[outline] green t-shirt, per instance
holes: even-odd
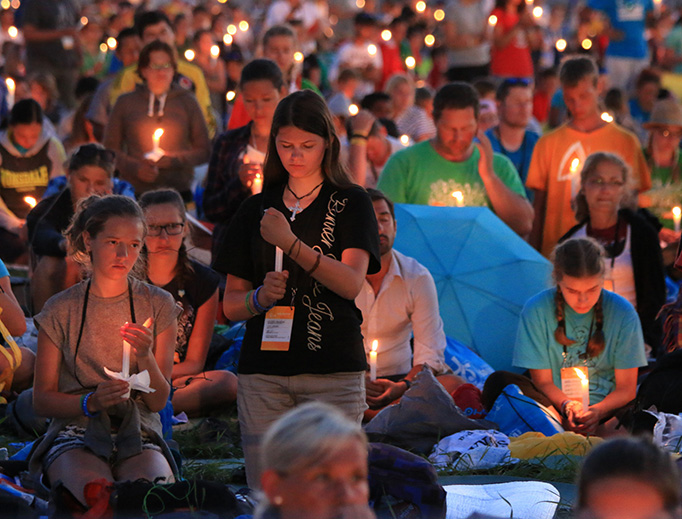
[[[462,162],[452,162],[439,155],[429,141],[424,141],[396,153],[389,158],[379,179],[377,187],[395,203],[403,203],[425,205],[439,205],[452,206],[456,205],[453,196],[454,192],[461,190],[464,206],[487,206],[492,208],[483,183],[478,171],[479,151],[476,146],[470,158]],[[494,172],[506,186],[514,192],[526,198],[525,189],[511,161],[501,154],[494,153],[493,164]]]

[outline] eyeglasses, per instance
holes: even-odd
[[[115,159],[115,152],[111,150],[102,148],[92,144],[87,144],[79,147],[73,156],[73,158],[92,160],[98,158],[105,162],[112,163]]]
[[[159,236],[164,229],[166,234],[170,236],[178,235],[182,233],[185,225],[185,223],[169,223],[171,224],[159,225],[148,225],[148,236]]]
[[[173,68],[173,67],[172,63],[156,64],[151,64],[151,63],[147,66],[152,70],[156,70],[154,71],[163,70],[167,70]]]
[[[599,188],[606,187],[615,189],[623,187],[626,183],[623,181],[606,181],[600,178],[593,178],[586,181],[587,185],[594,188]]]

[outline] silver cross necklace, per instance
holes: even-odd
[[[300,201],[309,196],[313,194],[324,182],[324,179],[310,191],[306,194],[301,196],[296,195],[287,183],[286,187],[289,192],[293,195],[296,200],[295,205],[287,208],[292,212],[290,219],[292,222],[295,221],[296,215],[304,209],[301,208]]]

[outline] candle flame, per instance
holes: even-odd
[[[422,0],[421,0],[417,2],[415,7],[418,12],[424,12],[426,9],[426,3]]]
[[[191,49],[187,49],[184,54],[185,59],[188,61],[193,61],[195,57],[195,52]]]
[[[434,12],[434,19],[437,21],[443,21],[445,16],[444,10],[442,9],[436,9]]]
[[[574,158],[571,163],[570,168],[570,172],[572,173],[576,173],[580,165],[580,161],[578,158]]]
[[[239,29],[243,32],[244,32],[248,31],[249,27],[249,23],[247,21],[243,20],[239,22]]]
[[[367,47],[368,54],[372,56],[377,54],[377,49],[376,45],[372,44],[369,44]]]
[[[304,60],[304,55],[302,52],[298,51],[294,53],[294,60],[299,63],[303,62]]]
[[[114,50],[117,48],[117,42],[116,38],[112,37],[108,37],[106,42],[109,49]]]
[[[233,42],[233,37],[229,34],[226,33],[223,37],[223,41],[225,45],[231,45]]]
[[[378,339],[377,341],[376,339],[372,341],[371,351],[376,352],[377,352],[378,348]]]
[[[10,26],[8,29],[8,35],[13,39],[17,37],[18,35],[18,29],[14,26]]]
[[[392,37],[392,33],[390,30],[386,29],[381,32],[381,38],[385,41],[389,41]]]
[[[229,24],[227,28],[227,33],[234,36],[235,35],[237,31],[237,27],[233,24]]]
[[[488,19],[488,21],[489,25],[494,26],[498,23],[498,19],[496,15],[491,15]]]
[[[416,60],[413,56],[409,56],[405,58],[405,63],[408,69],[414,69],[416,65]]]
[[[210,53],[212,58],[218,58],[218,57],[220,54],[220,49],[218,45],[212,45],[210,49]]]
[[[574,367],[574,370],[576,374],[581,380],[581,381],[585,381],[588,380],[586,375],[584,374],[583,370],[577,367]]]
[[[409,143],[409,136],[404,134],[405,135],[401,135],[400,140],[401,143],[405,146],[407,146]]]
[[[592,46],[593,45],[591,40],[587,38],[586,38],[582,40],[581,45],[584,50],[590,50]]]
[[[462,191],[455,191],[452,193],[452,197],[456,199],[457,203],[459,204],[463,203],[463,199],[464,199]]]
[[[567,49],[567,43],[565,39],[558,39],[556,43],[556,47],[557,51],[562,52]]]
[[[34,208],[37,204],[37,199],[31,196],[25,196],[23,200],[24,200],[24,202],[32,208]]]
[[[105,43],[101,43],[99,47],[101,53],[106,53],[109,49],[108,45]]]
[[[680,206],[676,206],[672,208],[672,213],[675,218],[680,218],[682,215],[682,208],[678,207]]]
[[[433,34],[429,34],[425,36],[424,41],[426,46],[433,46],[435,43],[435,37]]]
[[[543,15],[543,8],[539,6],[535,6],[537,7],[534,7],[532,13],[535,18],[541,18]]]
[[[348,109],[351,116],[353,116],[357,115],[359,111],[359,107],[355,104],[351,104]]]
[[[143,324],[143,327],[148,328],[151,326],[152,322],[152,318],[150,317],[146,319]]]
[[[155,141],[159,141],[164,132],[165,131],[161,128],[159,128],[155,130],[153,134],[153,138]]]
[[[236,94],[234,91],[228,91],[226,94],[226,100],[229,102],[233,100],[235,98]]]
[[[7,78],[5,81],[7,87],[10,92],[10,93],[15,91],[15,87],[16,87],[15,81],[11,78]]]

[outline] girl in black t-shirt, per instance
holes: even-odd
[[[280,101],[274,116],[264,171],[265,183],[263,193],[249,198],[243,203],[228,229],[226,244],[218,253],[216,263],[228,273],[223,308],[230,320],[248,320],[239,366],[239,385],[238,404],[249,486],[259,486],[258,443],[266,428],[288,409],[308,400],[322,400],[338,405],[352,419],[360,421],[364,410],[364,374],[366,362],[360,326],[362,316],[353,303],[367,273],[379,271],[378,236],[373,208],[369,197],[363,189],[353,185],[339,160],[339,143],[329,111],[323,99],[312,91],[299,91]],[[281,272],[276,269],[276,248],[284,255]],[[279,319],[265,318],[265,313],[275,305]]]
[[[230,404],[236,399],[237,377],[229,371],[203,371],[212,335],[219,302],[218,286],[220,277],[214,271],[188,258],[185,240],[188,229],[185,214],[185,208],[181,195],[175,190],[157,190],[145,193],[140,199],[140,204],[144,211],[148,229],[143,253],[147,256],[147,280],[170,293],[182,308],[178,321],[178,330],[171,381],[173,386],[172,404],[175,412],[184,412],[189,416],[198,416]]]

